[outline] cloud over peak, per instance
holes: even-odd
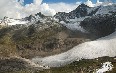
[[[69,4],[61,2],[59,3],[52,3],[48,4],[46,3],[42,3],[43,0],[33,0],[33,3],[24,5],[24,0],[0,0],[0,18],[3,18],[5,16],[12,18],[17,18],[18,19],[23,18],[32,14],[36,14],[36,13],[40,12],[45,15],[48,16],[52,16],[56,14],[56,12],[69,12],[74,9],[78,6],[75,2],[75,4]]]
[[[42,0],[33,0],[33,3],[29,4],[27,4],[24,6],[23,2],[24,4],[24,0],[0,0],[0,18],[3,18],[5,16],[12,18],[22,18],[30,15],[33,14],[40,12],[41,12],[46,15],[49,16],[51,16],[55,14],[56,13],[55,10],[50,8],[48,4],[44,3],[42,3]]]
[[[40,12],[45,15],[48,16],[52,16],[56,14],[58,12],[69,12],[77,8],[75,7],[79,7],[77,6],[79,5],[83,2],[76,2],[75,4],[73,3],[65,3],[61,2],[57,3],[45,3],[41,2],[44,0],[33,0],[33,3],[24,5],[24,0],[0,0],[0,18],[3,18],[5,16],[12,18],[16,18],[18,19],[23,18],[32,14],[36,14],[36,13]],[[86,2],[85,3],[85,4],[91,7],[95,6],[96,4],[94,4],[89,0]],[[100,1],[98,4],[97,2],[97,6],[102,4]]]

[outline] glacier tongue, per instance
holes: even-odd
[[[55,67],[60,67],[60,66],[68,64],[74,61],[80,60],[83,59],[92,59],[105,56],[113,57],[116,56],[116,43],[115,45],[116,41],[116,32],[112,33],[111,35],[104,37],[101,38],[94,41],[86,42],[79,45],[66,52],[56,55],[46,57],[42,58],[40,58],[36,57],[32,59],[33,62],[41,64],[46,66]]]

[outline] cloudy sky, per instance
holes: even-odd
[[[35,13],[41,12],[45,15],[48,16],[52,16],[56,14],[58,12],[69,12],[73,10],[79,6],[77,5],[81,5],[79,4],[84,3],[91,7],[94,6],[95,2],[96,4],[96,0],[86,1],[88,0],[0,0],[0,19],[4,17],[5,16],[12,18],[14,18],[18,19],[23,18],[32,14],[37,14]],[[116,0],[113,0],[115,1],[116,1]]]
[[[60,2],[69,3],[76,3],[77,1],[81,2],[85,2],[87,0],[43,0],[43,2],[48,3],[56,3]],[[25,0],[25,4],[30,3],[34,2],[32,1],[34,0]],[[95,0],[92,1],[95,2]]]
[[[43,0],[43,2],[48,3],[56,3],[60,2],[69,3],[76,3],[77,1],[82,2],[88,1],[86,0]],[[32,3],[34,1],[32,0],[25,0],[25,4]],[[94,3],[97,1],[95,0],[90,0]],[[113,2],[116,1],[116,0],[112,0]],[[102,1],[104,0],[99,0]]]

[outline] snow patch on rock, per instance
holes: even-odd
[[[113,67],[114,66],[110,63],[112,62],[107,62],[103,63],[103,66],[95,72],[98,73],[103,73],[109,71],[111,71]]]

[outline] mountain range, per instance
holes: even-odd
[[[83,50],[83,46],[85,45],[84,49],[88,48],[90,47],[89,51],[90,50],[94,53],[93,51],[91,49],[95,47],[92,44],[91,46],[91,42],[92,40],[94,44],[94,41],[102,44],[105,46],[104,44],[110,44],[108,43],[100,42],[102,39],[101,37],[105,37],[103,39],[106,39],[108,38],[104,36],[108,36],[109,39],[112,39],[112,38],[115,34],[116,24],[116,4],[108,5],[109,6],[104,6],[90,7],[84,4],[81,4],[74,10],[68,13],[64,12],[59,12],[57,13],[53,16],[46,16],[44,15],[40,12],[36,14],[20,19],[16,19],[5,17],[4,18],[0,20],[0,46],[1,51],[0,56],[1,58],[8,57],[13,57],[15,54],[15,59],[17,55],[21,62],[27,62],[27,59],[28,59],[35,63],[38,64],[38,62],[40,62],[39,64],[43,65],[44,62],[45,65],[52,66],[57,66],[55,65],[61,64],[65,65],[70,63],[76,59],[79,58],[78,61],[81,58],[87,59],[92,57],[84,55],[80,54],[80,57],[76,54],[77,56],[71,57],[73,56],[71,52],[69,51],[74,51],[75,49],[75,52],[79,53],[79,51],[77,51],[76,47],[80,49],[82,52],[81,47]],[[54,63],[55,62],[53,61],[57,59],[56,57],[61,57],[63,60],[61,63],[58,63],[61,61]],[[64,52],[63,54],[50,57],[46,57],[47,56],[58,54]],[[40,59],[39,61],[37,57],[36,59],[35,56],[44,57],[46,58],[39,58]],[[102,56],[100,55],[99,57],[105,56],[107,55],[102,54]],[[1,68],[0,69],[2,71],[3,71],[5,67]],[[53,60],[48,60],[52,58],[56,58]],[[99,53],[98,52],[99,50],[98,49],[95,53]],[[99,56],[95,54],[95,58]],[[14,62],[14,58],[10,61]],[[21,59],[23,58],[27,58],[26,59],[23,60]],[[71,55],[70,56],[66,54],[68,53]],[[7,59],[5,59],[9,61],[11,60]],[[90,45],[89,47],[86,45]],[[101,49],[105,49],[103,48],[101,47]],[[108,53],[104,52],[107,54],[110,54]],[[25,64],[27,65],[29,64],[28,63]],[[70,49],[73,48],[74,46],[74,49]],[[64,59],[65,59],[67,60],[64,61]],[[7,67],[6,63],[5,66]],[[110,41],[107,42],[111,42],[111,40]],[[109,55],[112,56],[112,55],[113,54]],[[43,62],[41,63],[40,61],[41,61]],[[29,65],[29,66],[33,66],[31,65]],[[80,48],[79,46],[80,43]],[[8,50],[3,50],[6,49]],[[113,55],[114,57],[114,52]]]

